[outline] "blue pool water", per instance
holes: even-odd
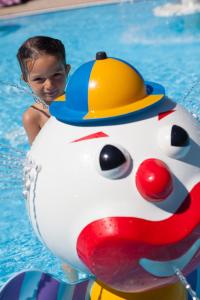
[[[63,278],[59,260],[52,255],[37,239],[29,224],[22,194],[21,170],[23,159],[28,148],[28,144],[21,123],[22,112],[32,103],[31,95],[19,90],[14,86],[20,84],[20,71],[15,57],[18,48],[24,40],[33,35],[49,35],[61,39],[66,46],[68,62],[72,65],[72,72],[81,64],[94,58],[97,51],[103,50],[107,52],[108,56],[118,57],[130,62],[141,72],[146,80],[158,82],[165,86],[168,95],[185,106],[193,113],[200,117],[200,70],[199,66],[200,46],[200,14],[167,18],[155,17],[152,9],[167,2],[164,1],[139,1],[133,4],[129,3],[97,6],[85,8],[18,18],[0,21],[0,55],[1,59],[0,72],[0,190],[0,286],[14,273],[26,269],[34,268],[49,272]]]

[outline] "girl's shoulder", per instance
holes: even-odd
[[[35,109],[33,109],[34,105],[31,105],[23,114],[23,122],[28,123],[34,122],[38,120],[39,120],[40,116],[39,111],[38,111]]]
[[[50,116],[48,109],[46,109],[40,104],[35,103],[35,104],[32,105],[24,112],[23,116],[23,120],[30,121],[34,121],[38,120],[39,121],[45,117],[45,118],[49,118]]]

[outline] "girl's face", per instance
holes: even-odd
[[[55,56],[44,54],[39,57],[35,60],[31,60],[27,61],[27,67],[28,71],[27,78],[27,82],[33,91],[36,95],[47,103],[52,101],[56,98],[64,93],[66,82],[67,75],[70,69],[70,65],[64,65],[61,59],[60,59]]]

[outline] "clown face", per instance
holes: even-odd
[[[58,256],[84,271],[88,270],[100,280],[113,287],[125,291],[139,291],[159,286],[174,281],[174,268],[179,268],[185,272],[189,272],[199,263],[199,237],[200,233],[198,226],[200,217],[199,210],[200,172],[199,147],[200,143],[198,123],[180,106],[166,100],[165,104],[158,106],[153,113],[145,114],[145,119],[139,118],[133,122],[113,126],[91,127],[80,127],[68,125],[58,121],[53,116],[39,135],[31,150],[31,157],[41,168],[37,178],[35,193],[31,193],[28,204],[32,223],[39,236],[50,249]]]
[[[200,231],[199,225],[200,217],[200,205],[199,201],[200,185],[200,161],[199,157],[200,143],[199,124],[185,109],[165,97],[161,102],[147,110],[143,111],[139,114],[129,116],[124,120],[110,124],[103,124],[71,125],[51,117],[34,142],[28,160],[34,162],[40,168],[36,175],[32,175],[32,182],[29,188],[27,205],[32,224],[39,237],[53,253],[73,266],[89,274],[95,275],[98,280],[115,289],[127,292],[138,292],[166,285],[176,280],[175,273],[176,269],[180,269],[186,274],[190,273],[199,263]]]

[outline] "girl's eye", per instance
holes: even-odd
[[[53,77],[58,77],[63,75],[61,73],[57,73],[53,75],[55,76]]]
[[[43,82],[45,80],[42,78],[36,78],[34,79],[33,80],[33,81],[38,82]]]

